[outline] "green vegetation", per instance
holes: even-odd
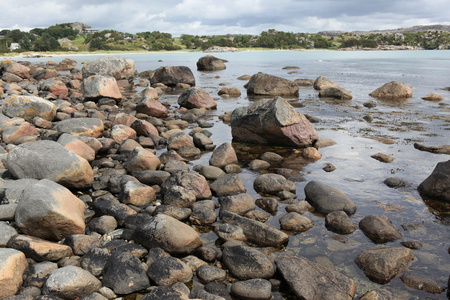
[[[350,48],[356,49],[381,48],[400,46],[406,46],[418,49],[450,49],[450,31],[431,30],[413,33],[409,32],[355,33],[336,33],[328,35],[286,32],[271,29],[264,31],[259,35],[229,35],[203,36],[184,34],[175,39],[170,33],[155,31],[140,32],[135,34],[124,33],[112,30],[97,31],[93,30],[85,31],[91,27],[81,23],[65,23],[43,28],[35,28],[26,33],[17,29],[0,31],[0,53],[9,53],[12,42],[20,45],[14,52],[33,51],[133,51],[159,51],[190,50],[194,51],[205,50],[213,46],[222,47],[230,47],[250,49],[327,49]],[[82,24],[81,28],[72,26],[75,24]]]

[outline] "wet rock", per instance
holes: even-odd
[[[439,294],[443,292],[444,288],[438,285],[435,281],[428,278],[422,278],[418,276],[411,274],[404,274],[400,276],[400,278],[405,285],[409,287],[414,289],[423,290],[427,292],[435,294]]]
[[[215,205],[214,201],[210,200],[204,200],[202,201],[196,202],[192,204],[192,212],[189,218],[189,220],[192,224],[199,225],[208,225],[212,224],[216,221],[217,217],[217,215],[215,211]]]
[[[424,100],[431,101],[440,101],[444,100],[444,97],[438,94],[434,93],[431,93],[421,98]]]
[[[53,120],[56,114],[56,106],[50,101],[39,97],[33,96],[23,96],[25,95],[18,96],[14,95],[6,99],[6,101],[2,108],[2,113],[10,118],[19,117],[31,122],[33,118],[37,116],[49,121]]]
[[[314,147],[307,147],[301,151],[301,155],[304,159],[308,160],[313,161],[319,160],[322,156],[318,150]]]
[[[395,240],[400,239],[403,235],[398,229],[394,227],[392,223],[387,216],[383,215],[370,215],[365,217],[360,221],[359,226],[366,236],[370,238],[374,243],[384,243]]]
[[[224,211],[228,211],[239,215],[243,215],[248,212],[255,209],[255,205],[253,197],[250,194],[244,193],[237,194],[219,198],[220,208],[220,212]]]
[[[223,96],[236,97],[240,97],[241,95],[241,91],[239,88],[235,87],[224,87],[219,90],[218,95]]]
[[[271,173],[263,174],[258,176],[255,180],[253,186],[256,192],[264,194],[272,194],[274,195],[282,191],[287,191],[295,193],[296,189],[295,185],[292,181],[288,180],[282,175]]]
[[[272,286],[269,280],[261,279],[250,279],[243,281],[237,281],[232,284],[231,289],[231,293],[240,299],[257,300],[267,300],[271,299],[272,295],[272,290],[271,292]]]
[[[143,265],[141,261],[130,253],[126,252],[122,252],[114,253],[114,251],[105,265],[104,269],[102,282],[103,286],[109,287],[117,294],[128,294],[148,288],[150,286],[150,282]]]
[[[308,79],[298,79],[294,80],[295,83],[300,86],[313,86],[315,81],[316,80]]]
[[[218,235],[218,237],[224,240],[234,240],[243,241],[247,240],[242,229],[239,226],[225,223],[221,223],[223,224],[220,224],[214,228],[214,232]]]
[[[316,181],[310,181],[304,188],[306,199],[315,209],[319,213],[327,214],[334,211],[343,211],[350,215],[356,213],[356,207],[354,203],[341,191],[329,185]]]
[[[5,298],[9,296],[15,295],[21,286],[23,281],[22,277],[28,265],[25,255],[20,251],[8,248],[0,248],[0,298]]]
[[[249,169],[255,171],[259,171],[267,169],[270,167],[270,163],[266,162],[266,161],[258,159],[255,159],[249,163]]]
[[[216,282],[221,282],[226,280],[227,276],[227,275],[226,271],[222,269],[215,266],[207,265],[203,265],[198,268],[197,272],[197,276],[201,283],[208,283],[213,281]]]
[[[159,247],[172,254],[188,254],[193,252],[197,248],[201,246],[202,242],[199,235],[192,227],[169,216],[161,214],[155,216],[150,218],[147,222],[140,224],[136,227],[133,235],[135,240],[146,248]]]
[[[275,271],[271,261],[263,254],[257,250],[253,248],[242,246],[231,246],[223,249],[222,256],[222,262],[234,276],[241,280],[259,278],[263,278],[265,279],[270,278],[274,275]]]
[[[243,229],[245,235],[249,241],[258,245],[263,246],[271,246],[276,247],[284,243],[289,239],[288,235],[272,226],[244,217],[242,217],[234,213],[226,211],[222,211],[220,214],[220,218],[225,222],[239,226]]]
[[[302,214],[314,208],[307,202],[308,201],[302,200],[297,203],[287,205],[285,209],[288,212],[296,212],[300,214]]]
[[[57,261],[65,257],[72,255],[72,250],[70,246],[60,244],[52,242],[39,238],[31,236],[25,235],[16,235],[8,242],[7,246],[14,249],[19,250],[25,254],[29,258],[31,258],[37,261]]]
[[[324,167],[323,166],[323,170],[326,172],[332,172],[337,169],[336,168],[333,164],[329,163]]]
[[[446,203],[450,203],[450,160],[444,162],[439,162],[429,177],[426,178],[418,187],[419,192],[423,198],[428,199],[439,201]]]
[[[423,246],[423,244],[419,241],[401,241],[400,244],[410,249],[417,250],[422,248]]]
[[[268,197],[264,197],[256,200],[255,203],[258,207],[266,211],[271,214],[276,214],[276,213],[278,210],[278,202],[276,199]]]
[[[45,239],[54,240],[58,241],[67,236],[73,234],[84,233],[85,227],[84,216],[85,204],[74,195],[67,189],[62,186],[47,179],[43,179],[37,183],[25,188],[21,196],[15,215],[15,221],[17,225],[24,233]]]
[[[167,149],[170,150],[179,150],[182,146],[189,145],[194,146],[194,144],[192,140],[189,135],[184,132],[180,132],[174,134],[170,136],[167,142]]]
[[[82,74],[84,78],[94,75],[106,75],[111,76],[118,80],[123,78],[127,78],[133,76],[135,71],[134,61],[132,59],[124,58],[120,56],[103,56],[95,59],[84,64],[82,70]]]
[[[355,261],[359,268],[364,271],[365,275],[373,281],[379,283],[384,284],[389,282],[400,273],[407,269],[411,261],[413,261],[415,257],[410,249],[402,247],[397,247],[395,248],[383,248],[364,250],[359,254]]]
[[[96,213],[101,216],[102,215],[108,215],[112,216],[116,219],[119,224],[123,224],[124,220],[131,215],[136,214],[136,211],[124,204],[119,202],[117,199],[110,194],[106,194],[106,195],[96,198],[92,205],[92,207]]]
[[[183,171],[175,171],[171,176],[167,178],[161,186],[161,193],[164,194],[171,186],[176,185],[181,186],[193,193],[196,197],[197,200],[201,200],[210,199],[212,195],[210,187],[204,176],[195,173]]]
[[[277,96],[298,96],[299,89],[298,85],[294,82],[286,79],[271,75],[260,72],[251,77],[248,83],[244,86],[247,90],[247,95],[254,95]]]
[[[152,170],[156,170],[160,164],[160,160],[150,151],[143,148],[135,148],[130,154],[128,158],[124,164],[126,170],[131,173],[138,171]]]
[[[304,115],[300,113],[285,100],[280,97],[277,97],[272,100],[265,99],[257,101],[246,107],[240,107],[234,110],[231,116],[232,135],[234,140],[240,142],[246,142],[262,144],[268,144],[298,147],[303,147],[311,145],[318,139],[318,135],[313,126]]]
[[[407,186],[407,183],[401,179],[392,177],[391,177],[384,179],[383,183],[389,187],[394,188],[404,187]]]
[[[344,88],[328,87],[329,88],[321,89],[319,93],[319,97],[330,98],[335,98],[341,100],[351,100],[352,98],[352,93]]]
[[[224,175],[225,175],[225,172],[221,169],[217,167],[213,166],[201,166],[198,172],[202,175],[208,180],[215,180]]]
[[[280,222],[281,229],[285,230],[294,231],[302,231],[300,232],[306,231],[314,227],[314,222],[313,222],[308,218],[298,213],[294,212],[290,212],[285,215],[279,219],[279,224]]]
[[[207,55],[202,57],[197,61],[197,69],[200,71],[213,71],[226,69],[226,65],[224,64],[225,60],[221,59],[218,58],[211,55]]]
[[[56,128],[59,134],[67,133],[72,135],[76,137],[79,136],[95,137],[95,138],[99,137],[103,134],[104,128],[104,124],[100,119],[96,118],[75,118],[71,119],[68,119],[61,121],[57,124]]]
[[[122,99],[122,95],[119,89],[119,87],[115,78],[111,76],[98,75],[94,75],[88,77],[83,80],[82,89],[83,94],[86,100],[97,100],[101,98],[107,98],[118,99],[116,100]]]
[[[391,163],[394,159],[393,157],[386,154],[381,153],[378,153],[371,155],[371,157],[381,162],[386,163]]]
[[[179,83],[183,83],[187,84],[191,86],[195,86],[195,79],[193,74],[191,70],[186,66],[167,66],[165,67],[161,67],[156,70],[153,75],[150,79],[152,85],[156,83],[162,83],[170,87],[175,87]]]
[[[162,257],[154,262],[148,267],[147,274],[151,280],[155,282],[158,286],[171,286],[177,282],[181,282],[185,283],[189,282],[192,278],[193,274],[191,268],[177,258],[173,257]]]
[[[284,255],[280,255],[275,259],[275,263],[278,269],[296,296],[300,299],[343,299],[352,300],[355,294],[355,284],[353,280],[344,275],[324,267],[318,264],[301,257]]]
[[[218,147],[214,150],[209,161],[209,165],[217,167],[222,168],[230,164],[236,164],[238,163],[238,159],[235,151],[231,144],[227,142],[225,142]]]
[[[450,154],[450,145],[436,146],[428,146],[417,143],[414,143],[414,148],[422,151],[426,151],[431,153],[442,154]]]
[[[266,152],[262,154],[260,158],[265,161],[271,164],[281,163],[282,162],[284,158],[280,155],[276,153],[272,152]]]
[[[353,233],[356,229],[355,225],[353,223],[345,212],[341,211],[335,211],[326,215],[325,221],[325,225],[330,231],[341,234],[348,234]]]
[[[319,90],[320,91],[329,88],[340,88],[340,86],[336,83],[332,81],[325,77],[321,76],[320,75],[314,82],[313,86],[315,90]]]
[[[393,98],[391,99],[400,98],[408,98],[412,97],[412,91],[411,87],[405,84],[400,82],[393,81],[388,83],[387,83],[380,87],[375,90],[369,94],[370,96],[383,99],[388,99]]]
[[[239,175],[234,173],[230,174],[226,174],[220,177],[210,184],[211,189],[217,197],[222,197],[245,193],[246,189]]]

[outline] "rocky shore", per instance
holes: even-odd
[[[351,234],[360,230],[373,245],[354,256],[354,263],[378,288],[370,289],[358,299],[410,299],[408,292],[383,287],[395,278],[400,278],[406,289],[425,290],[431,297],[444,295],[445,287],[440,283],[408,272],[408,267],[417,261],[415,251],[423,247],[419,240],[404,239],[405,227],[398,229],[384,213],[356,216],[358,208],[345,192],[324,182],[311,180],[304,187],[305,199],[298,199],[293,171],[283,163],[287,158],[269,150],[246,164],[238,158],[237,151],[250,151],[254,145],[270,145],[295,149],[299,154],[295,164],[304,164],[320,160],[320,149],[336,144],[333,140],[321,139],[314,125],[316,118],[299,113],[284,97],[298,95],[299,86],[311,84],[321,97],[344,101],[352,99],[352,93],[324,76],[312,81],[292,81],[262,73],[245,78],[247,94],[264,98],[221,115],[219,119],[230,126],[233,139],[216,145],[208,128],[215,126],[206,114],[218,106],[216,99],[196,83],[192,70],[185,66],[167,66],[138,73],[132,60],[109,55],[86,63],[79,69],[79,62],[66,58],[60,63],[31,64],[25,61],[3,60],[0,64],[0,91],[1,103],[0,128],[0,298],[11,299],[284,299],[354,299],[359,282],[335,269],[331,262],[321,262],[283,251],[292,236],[318,226],[304,213],[313,212],[324,220],[326,228],[338,244],[351,244]],[[450,203],[450,161],[442,161],[419,187],[420,195],[446,204]],[[370,96],[382,99],[412,97],[411,86],[398,82],[389,82],[373,91]],[[198,70],[213,71],[226,69],[226,61],[207,55],[197,62]],[[260,173],[252,183],[258,197],[253,197],[243,184],[244,168]],[[218,93],[223,97],[240,97],[240,90],[224,86]],[[449,145],[434,148],[418,144],[417,149],[445,154]],[[286,205],[276,227],[266,221],[278,213],[280,204]],[[395,159],[384,152],[371,156],[384,164]],[[208,164],[192,166],[189,162],[210,153]],[[167,94],[178,95],[177,106],[171,105],[161,100]],[[386,186],[399,187],[407,184],[397,178],[387,178]],[[205,231],[214,236],[213,241],[202,238]],[[334,166],[328,165],[324,171],[332,172]]]

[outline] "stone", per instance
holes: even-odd
[[[193,142],[195,146],[201,149],[204,149],[211,150],[212,146],[213,146],[213,142],[209,137],[204,134],[200,132],[198,132],[193,135]]]
[[[243,142],[298,147],[306,147],[314,144],[318,137],[316,130],[308,119],[285,100],[279,96],[271,100],[267,99],[260,100],[253,103],[249,106],[236,108],[231,115],[231,124],[233,140],[239,142]]]
[[[0,247],[2,248],[6,247],[9,240],[14,236],[18,234],[15,228],[9,225],[5,222],[1,221],[0,224]]]
[[[77,297],[82,297],[88,294],[96,291],[100,289],[102,284],[99,280],[87,271],[75,266],[66,266],[52,271],[43,286],[42,290],[44,295],[50,295],[66,299],[73,299]]]
[[[183,208],[175,206],[170,205],[166,205],[162,204],[164,205],[157,205],[152,214],[153,215],[161,214],[165,214],[170,216],[180,221],[184,221],[188,219],[192,213],[192,210],[189,208]]]
[[[287,234],[274,227],[264,223],[244,217],[238,215],[234,213],[226,211],[221,211],[220,218],[225,222],[241,227],[243,230],[245,235],[249,241],[258,245],[263,246],[277,247],[286,242],[289,238]]]
[[[313,86],[315,81],[316,80],[308,79],[298,79],[294,80],[295,83],[300,86]]]
[[[30,68],[22,64],[12,60],[3,60],[0,64],[0,69],[4,69],[2,71],[8,72],[20,77],[23,79],[27,79],[30,78]]]
[[[88,77],[83,80],[82,89],[83,94],[86,100],[97,100],[101,98],[107,98],[118,99],[116,100],[122,99],[122,95],[119,89],[119,87],[115,78],[111,76],[97,75],[93,75]]]
[[[239,215],[243,215],[246,213],[255,209],[255,203],[253,198],[250,194],[244,193],[237,194],[221,197],[218,199],[220,204],[220,212],[224,211],[228,211]]]
[[[212,181],[216,180],[220,177],[226,174],[225,173],[222,169],[214,166],[201,166],[200,170],[198,172],[202,175],[208,180],[212,180]]]
[[[190,109],[196,108],[215,109],[217,105],[216,101],[210,96],[208,92],[203,89],[199,87],[191,87],[185,91],[179,96],[178,100],[178,104],[183,107]]]
[[[105,216],[95,217],[90,221],[88,225],[91,231],[98,232],[96,233],[102,234],[100,235],[106,234],[116,229],[118,224],[115,218],[111,216],[103,215]]]
[[[279,96],[298,96],[299,90],[299,86],[295,82],[279,77],[259,72],[251,77],[248,83],[244,86],[247,90],[247,94],[250,95]]]
[[[319,97],[329,98],[333,98],[341,100],[351,100],[352,98],[352,93],[344,88],[328,87],[329,88],[321,89],[319,92]]]
[[[24,253],[28,259],[30,258],[36,261],[57,261],[65,257],[68,257],[72,255],[72,248],[69,246],[47,241],[43,239],[31,236],[25,235],[17,235],[9,240],[8,245],[7,243],[8,248],[12,248],[20,251]]]
[[[428,199],[432,200],[439,201],[446,203],[450,203],[450,160],[444,162],[439,162],[436,166],[432,173],[418,186],[418,190],[420,194],[424,199]]]
[[[155,170],[159,167],[161,163],[159,159],[150,151],[143,148],[135,148],[130,154],[124,164],[125,169],[130,173],[136,172],[138,171]]]
[[[166,205],[171,205],[183,208],[190,208],[192,204],[196,201],[196,196],[191,192],[183,187],[175,185],[173,186],[172,186],[164,193],[162,203]]]
[[[283,176],[278,174],[270,173],[266,173],[268,174],[263,174],[258,176],[255,180],[253,186],[257,193],[274,195],[282,191],[287,191],[295,193],[296,189],[295,185],[292,181],[288,180]]]
[[[64,243],[72,248],[75,255],[79,255],[82,256],[92,249],[94,247],[99,247],[101,244],[100,240],[98,236],[92,235],[78,234],[74,234],[76,235],[71,235],[66,238],[64,242]]]
[[[128,252],[113,252],[105,265],[103,273],[102,285],[110,288],[117,294],[129,294],[148,288],[150,285],[150,281],[146,274],[146,271],[143,264],[139,259]]]
[[[419,290],[423,290],[427,292],[435,294],[439,294],[443,292],[444,288],[439,285],[438,283],[431,279],[427,278],[422,278],[418,276],[411,274],[404,274],[400,276],[400,278],[405,285],[411,288]]]
[[[180,260],[190,267],[193,273],[195,273],[201,265],[207,265],[209,264],[205,261],[193,255],[189,255],[184,257]]]
[[[170,136],[168,140],[167,141],[167,149],[170,150],[178,150],[183,146],[187,145],[194,146],[194,144],[191,138],[188,134],[184,132],[179,132],[181,133],[176,133]]]
[[[326,215],[325,220],[325,225],[327,229],[333,232],[340,234],[348,234],[353,233],[356,229],[355,225],[353,223],[345,212],[341,211],[335,211]]]
[[[103,272],[105,266],[111,256],[111,253],[107,248],[94,247],[88,251],[81,259],[81,267],[89,272],[95,276],[100,276]]]
[[[36,138],[39,134],[38,130],[28,122],[24,122],[22,123],[16,124],[5,128],[2,133],[2,138],[3,140],[6,144],[15,143],[19,142],[21,139],[29,137],[36,136]]]
[[[269,197],[264,197],[256,200],[255,203],[258,207],[271,214],[276,215],[276,214],[278,210],[278,203],[277,199]]]
[[[350,215],[356,213],[356,207],[354,203],[341,191],[336,188],[321,182],[315,181],[310,181],[305,187],[304,189],[307,201],[314,207],[316,211],[323,214],[327,214],[331,212],[341,210]]]
[[[198,268],[198,269],[196,273],[198,278],[202,283],[217,282],[221,282],[226,280],[227,276],[227,275],[226,271],[222,269],[215,266],[207,265],[203,265]]]
[[[195,79],[193,74],[189,67],[185,66],[167,66],[165,67],[161,67],[156,70],[155,71],[150,79],[152,85],[156,83],[162,83],[170,87],[175,87],[179,83],[183,83],[187,84],[191,86],[195,86]]]
[[[77,67],[77,63],[75,60],[67,58],[65,58],[54,68],[57,70],[61,70],[68,71],[72,69]]]
[[[115,124],[111,129],[110,135],[119,145],[123,142],[128,139],[135,139],[137,136],[136,131],[130,127],[122,124]]]
[[[194,225],[203,225],[203,226],[212,224],[216,221],[217,217],[217,215],[215,211],[215,205],[214,201],[210,200],[204,200],[202,201],[196,202],[192,204],[192,212],[189,218],[190,223]]]
[[[173,173],[167,178],[161,186],[161,192],[164,194],[171,186],[176,185],[181,186],[190,191],[195,195],[197,200],[201,200],[210,199],[212,195],[210,187],[205,177],[199,174],[185,171],[177,171]]]
[[[23,281],[23,276],[25,271],[28,266],[28,263],[24,254],[18,250],[7,248],[0,248],[0,298],[4,298],[15,295],[21,286]]]
[[[137,206],[141,206],[149,204],[156,200],[156,193],[154,189],[150,186],[137,182],[130,181],[123,185],[119,195],[119,199],[122,203],[129,204]]]
[[[178,282],[186,283],[192,280],[193,274],[191,268],[179,259],[174,257],[162,257],[149,265],[147,272],[148,277],[153,281],[159,286],[170,286]]]
[[[369,95],[376,98],[387,99],[410,98],[412,97],[412,91],[411,87],[405,84],[400,82],[393,81],[388,83],[387,83],[373,91]]]
[[[411,261],[412,261],[416,258],[410,249],[401,247],[390,248],[381,248],[365,250],[362,251],[355,260],[355,262],[361,270],[363,270],[367,277],[376,283],[385,284],[389,282],[400,273],[407,269]]]
[[[133,176],[139,180],[140,182],[151,186],[156,185],[160,185],[171,175],[169,172],[158,170],[145,170],[141,171],[136,171],[132,172]]]
[[[402,179],[391,177],[384,179],[383,183],[389,187],[393,188],[406,187],[408,184],[404,181]]]
[[[241,91],[239,88],[235,87],[223,87],[218,91],[218,95],[222,96],[235,97],[240,97],[241,95]]]
[[[102,56],[88,62],[84,63],[82,70],[82,75],[84,79],[93,75],[101,75],[112,76],[117,80],[134,76],[135,68],[134,61],[128,58],[124,58],[120,56]]]
[[[138,137],[139,136],[143,136],[147,137],[153,135],[159,135],[158,131],[154,125],[147,121],[138,119],[131,124],[131,128],[135,130]]]
[[[57,142],[59,143],[67,149],[72,152],[87,160],[88,162],[92,162],[95,158],[95,153],[94,149],[93,149],[85,143],[79,139],[78,139],[72,135],[65,133],[64,133],[58,138]]]
[[[379,244],[397,240],[401,238],[403,235],[398,229],[394,227],[391,221],[387,216],[383,215],[368,215],[362,219],[359,223],[360,228],[366,236],[370,238],[373,242]]]
[[[241,280],[260,278],[267,279],[272,277],[275,272],[272,262],[264,254],[253,248],[239,245],[237,246],[233,246],[225,247],[222,252],[222,263],[226,266],[233,276]]]
[[[279,224],[280,222],[281,229],[285,230],[301,232],[306,231],[314,227],[314,222],[312,221],[308,218],[298,213],[294,212],[290,212],[285,215],[279,219]]]
[[[371,156],[371,157],[381,162],[386,163],[391,163],[394,159],[393,157],[383,153],[377,153],[372,155]]]
[[[74,195],[66,188],[45,178],[37,183],[25,188],[21,196],[15,215],[15,221],[17,225],[24,233],[45,239],[54,240],[58,241],[72,234],[83,234],[85,230],[84,214],[85,210],[85,204]]]
[[[224,223],[223,223],[214,227],[214,231],[217,235],[220,238],[226,241],[231,240],[246,241],[247,239],[241,227],[235,225]]]
[[[242,180],[238,174],[233,173],[231,174],[226,174],[220,177],[210,184],[210,187],[213,193],[218,197],[222,197],[245,193],[246,189],[244,185]]]
[[[67,87],[64,82],[58,79],[53,78],[49,78],[44,80],[40,82],[40,90],[43,91],[47,91],[51,93],[56,96],[67,96],[69,92]]]
[[[287,205],[285,209],[288,212],[296,212],[300,214],[302,214],[314,208],[307,202],[308,201],[302,200],[297,203]]]
[[[2,108],[2,113],[6,116],[11,118],[18,117],[22,118],[26,121],[31,122],[34,117],[40,117],[46,120],[51,121],[53,120],[56,114],[56,107],[53,103],[48,100],[39,97],[33,96],[18,95],[14,95],[7,98]]]
[[[67,133],[72,135],[76,137],[81,136],[99,138],[103,133],[104,129],[104,125],[103,121],[97,118],[71,118],[73,119],[68,119],[60,121],[57,125],[56,128],[59,134]]]
[[[211,55],[207,55],[200,58],[199,59],[196,64],[199,71],[213,71],[226,69],[226,65],[224,63],[225,61]]]
[[[209,165],[217,167],[222,168],[230,164],[236,164],[238,163],[238,159],[235,151],[231,144],[227,142],[225,142],[218,147],[214,150],[209,161]]]
[[[178,291],[168,286],[158,286],[153,289],[147,294],[146,294],[140,299],[143,300],[152,300],[156,299],[161,300],[189,300],[189,297]]]
[[[314,89],[320,91],[329,88],[340,88],[340,86],[338,84],[327,78],[322,76],[320,76],[314,81],[313,85]]]
[[[51,262],[45,261],[43,262],[35,263],[30,265],[29,268],[28,272],[27,277],[24,282],[24,285],[28,287],[31,286],[41,288],[47,279],[47,278],[50,273],[58,268],[58,264]]]
[[[271,282],[265,279],[250,279],[243,281],[237,281],[232,284],[231,289],[231,293],[240,299],[255,300],[267,300],[271,299],[272,295],[272,286]]]
[[[425,95],[427,96],[422,97],[423,100],[432,101],[440,101],[444,100],[444,97],[438,94],[434,93],[430,93],[430,94]]]
[[[250,170],[256,171],[260,171],[268,169],[270,167],[270,163],[269,163],[266,161],[258,159],[255,159],[250,162],[248,167],[249,167]]]
[[[136,106],[136,112],[145,114],[149,116],[160,118],[165,118],[168,114],[168,109],[156,99],[152,99],[147,97],[144,97],[144,98],[140,100]]]
[[[355,294],[355,284],[353,280],[348,277],[329,268],[325,268],[321,265],[298,256],[280,255],[274,260],[277,268],[295,295],[300,299],[340,299],[352,300]]]
[[[149,221],[140,224],[136,227],[133,235],[135,240],[147,248],[160,247],[171,254],[189,254],[202,245],[202,242],[198,233],[193,228],[186,224],[179,221],[172,217],[163,214],[159,214],[150,218]]]

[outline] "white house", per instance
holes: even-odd
[[[19,43],[11,43],[10,47],[10,51],[13,51],[21,48]]]

